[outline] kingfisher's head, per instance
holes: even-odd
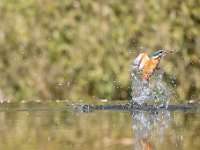
[[[161,58],[168,54],[175,52],[172,50],[160,50],[154,53],[153,54],[150,58]]]

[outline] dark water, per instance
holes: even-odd
[[[184,107],[182,110],[179,106],[172,109],[146,109],[140,108],[136,109],[132,107],[122,107],[127,102],[88,102],[87,104],[93,107],[83,107],[79,102],[78,104],[63,102],[48,102],[38,103],[29,102],[25,103],[4,103],[0,104],[0,149],[5,150],[16,149],[23,150],[33,150],[37,149],[41,150],[45,149],[52,150],[59,149],[80,150],[100,150],[104,149],[113,150],[151,150],[200,150],[200,112],[199,107]],[[112,106],[120,106],[118,107],[110,107]],[[94,107],[98,105],[100,107]]]

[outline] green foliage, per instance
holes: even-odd
[[[174,76],[176,79],[178,96],[182,99],[194,98],[200,96],[200,85],[199,70],[200,64],[199,60],[200,54],[198,48],[200,45],[199,39],[200,31],[200,1],[196,0],[180,1],[176,0],[172,2],[167,0],[159,1],[154,0],[146,1],[131,1],[117,0],[102,1],[82,0],[78,1],[62,0],[58,1],[52,0],[1,0],[0,5],[0,14],[1,18],[0,31],[0,74],[1,78],[0,87],[1,99],[27,100],[44,99],[72,99],[74,100],[87,98],[91,99],[95,98],[118,99],[130,99],[130,78],[129,73],[130,63],[140,51],[145,51],[151,53],[159,49],[174,49],[180,51],[176,55],[166,58],[161,64],[166,72],[167,76]]]

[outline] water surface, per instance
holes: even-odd
[[[4,149],[9,150],[13,149],[28,150],[33,150],[37,149],[41,150],[45,149],[52,150],[58,149],[87,150],[93,149],[98,150],[106,149],[111,150],[134,150],[138,149],[167,150],[200,150],[200,113],[199,109],[180,109],[170,110],[164,109],[155,111],[127,109],[110,109],[110,107],[104,107],[107,109],[94,109],[87,111],[83,110],[80,103],[54,102],[44,102],[40,103],[32,102],[27,102],[25,103],[4,103],[0,104],[0,149]],[[114,106],[120,103],[121,106],[128,102],[94,102],[95,101],[86,103],[92,106]]]

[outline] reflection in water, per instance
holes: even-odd
[[[65,107],[66,103],[48,102],[43,103],[4,103],[0,105],[0,150],[48,150],[64,150],[62,149],[71,150],[103,150],[151,150],[149,149],[158,150],[199,150],[200,128],[200,113],[197,109],[169,111],[159,110],[144,110],[146,111],[131,109],[135,112],[129,112],[132,110],[124,110],[117,107],[113,110],[110,103],[96,103],[89,103],[93,106],[100,106],[101,110],[96,107],[91,111],[76,112],[75,105],[71,104]]]
[[[171,123],[171,118],[170,113],[169,111],[155,112],[147,112],[141,111],[143,112],[132,112],[132,127],[134,135],[134,150],[156,150],[155,144],[153,143],[151,139],[156,138],[157,138],[157,142],[163,142],[163,136],[165,131],[169,126]]]

